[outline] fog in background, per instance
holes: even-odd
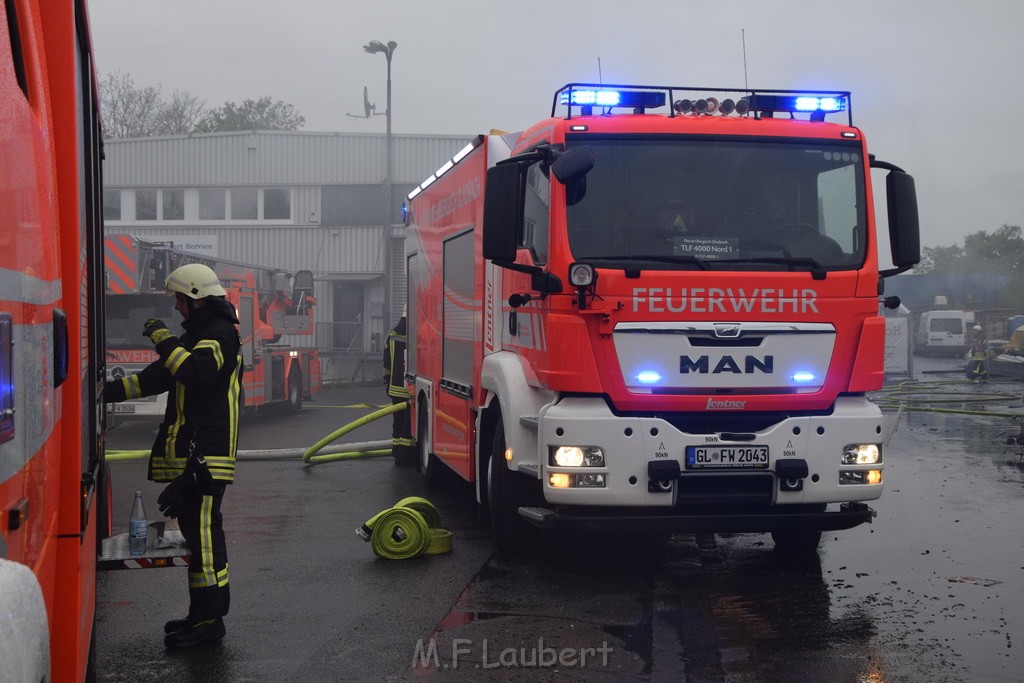
[[[395,134],[474,135],[496,129],[515,132],[550,114],[553,92],[569,81],[594,81],[681,86],[851,90],[854,123],[865,132],[871,152],[916,176],[924,246],[962,243],[963,235],[1024,222],[1024,140],[1014,129],[1024,107],[1024,3],[1017,0],[863,0],[857,3],[805,0],[694,2],[571,0],[500,3],[489,0],[378,1],[328,0],[174,0],[88,0],[99,74],[120,70],[131,75],[137,86],[161,85],[164,93],[183,88],[202,98],[210,108],[265,95],[291,104],[307,119],[303,130],[384,133],[386,117],[352,118],[363,113],[363,86],[380,114],[386,110],[386,60],[382,54],[365,54],[362,46],[372,40],[397,42],[392,64],[392,127]]]

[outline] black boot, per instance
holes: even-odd
[[[187,617],[182,619],[176,619],[165,622],[164,629],[165,634],[169,634],[182,629],[189,625],[189,621]]]
[[[219,640],[225,635],[224,623],[220,617],[191,623],[184,627],[165,636],[165,646],[171,648],[184,648]]]

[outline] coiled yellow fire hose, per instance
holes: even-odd
[[[452,533],[440,527],[441,519],[437,509],[426,499],[418,497],[408,497],[401,500],[394,506],[376,514],[354,531],[364,541],[370,542],[374,552],[379,558],[396,560],[412,558],[421,555],[444,554],[452,551]]]

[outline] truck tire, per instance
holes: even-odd
[[[298,370],[294,370],[290,373],[287,399],[290,412],[295,413],[299,412],[302,407],[302,378],[301,374]]]
[[[543,497],[539,481],[530,479],[520,473],[509,471],[504,455],[506,448],[503,423],[500,416],[495,426],[487,478],[487,488],[492,530],[496,546],[500,551],[511,554],[520,554],[535,548],[539,539],[539,530],[525,521],[518,513],[519,507],[543,504]]]
[[[417,460],[416,464],[417,468],[423,475],[429,488],[437,488],[441,483],[444,465],[439,461],[435,455],[431,453],[430,444],[428,440],[429,435],[427,410],[423,399],[418,401],[419,405],[417,424]]]

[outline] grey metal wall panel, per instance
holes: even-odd
[[[383,230],[382,226],[335,228],[317,226],[193,228],[184,225],[166,228],[144,227],[120,227],[107,229],[107,234],[132,234],[144,240],[163,241],[170,235],[217,236],[218,256],[230,260],[293,271],[301,269],[311,270],[318,279],[336,274],[383,275],[384,265],[383,242]]]
[[[312,185],[383,182],[386,157],[386,136],[382,134],[312,133],[297,131],[258,131],[204,134],[105,141],[104,181],[107,188],[125,187],[239,185]],[[474,136],[422,136],[392,135],[394,174],[393,182],[418,184],[468,143]]]

